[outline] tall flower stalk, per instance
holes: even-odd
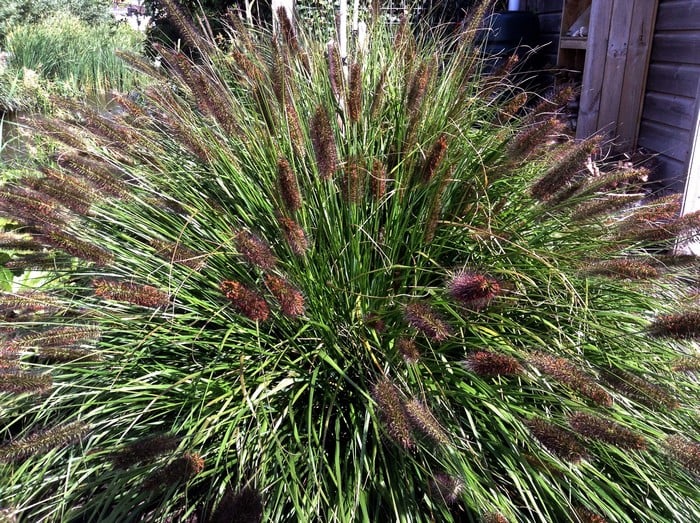
[[[213,42],[181,10],[173,13],[199,51],[194,57],[163,49],[164,65],[150,86],[106,116],[67,105],[62,119],[38,121],[35,131],[55,154],[41,156],[35,171],[1,189],[0,212],[13,222],[13,252],[5,268],[40,265],[49,273],[44,288],[2,295],[0,506],[28,521],[231,521],[360,521],[595,521],[693,522],[700,520],[695,463],[699,438],[696,374],[678,362],[693,360],[696,312],[673,310],[681,286],[663,255],[674,239],[657,233],[665,222],[692,236],[692,220],[678,221],[677,198],[640,206],[644,191],[615,169],[615,184],[587,178],[586,164],[597,142],[553,144],[551,134],[561,128],[550,108],[546,119],[527,106],[515,111],[508,78],[485,75],[475,39],[481,14],[446,41],[437,35],[374,23],[368,49],[349,60],[351,76],[345,80],[334,49],[300,31],[286,40],[235,23],[226,39]],[[59,139],[46,129],[81,129],[70,139]]]

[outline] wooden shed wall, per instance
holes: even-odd
[[[673,190],[680,191],[684,190],[687,163],[695,121],[698,86],[700,79],[700,0],[660,0],[657,15],[638,141],[638,145],[658,155],[657,177]]]
[[[541,43],[547,46],[542,50],[545,57],[545,62],[551,65],[556,64],[561,21],[561,16],[563,4],[563,0],[527,0],[522,8],[536,13],[538,16],[541,34]]]

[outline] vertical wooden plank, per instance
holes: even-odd
[[[684,215],[700,210],[700,85],[699,83],[696,95],[696,105],[695,128],[692,137],[691,149],[687,163],[687,174],[682,213]],[[700,255],[700,239],[676,246],[676,252]]]
[[[580,104],[577,127],[577,138],[585,138],[594,134],[598,129],[598,114],[600,109],[608,44],[613,7],[613,2],[609,0],[593,0],[591,8],[591,25],[589,29],[588,44],[585,61],[582,83]]]
[[[618,146],[620,150],[628,150],[636,147],[645,89],[655,23],[658,0],[635,0],[633,12],[630,24],[629,42],[621,93],[621,98],[617,118],[618,126],[616,130],[618,137]]]
[[[636,2],[628,0],[613,0],[609,34],[605,58],[605,64],[602,83],[605,89],[604,94],[601,98],[596,125],[596,129],[605,133],[608,138],[615,139],[617,134],[617,123],[621,101],[623,95],[622,88],[626,72],[625,67],[627,60],[632,12]]]

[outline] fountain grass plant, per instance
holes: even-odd
[[[530,521],[694,522],[700,520],[697,356],[691,343],[700,319],[691,302],[677,310],[685,280],[674,275],[693,261],[662,254],[678,238],[694,235],[698,216],[678,217],[678,197],[641,205],[640,169],[599,167],[603,173],[592,177],[584,165],[600,146],[597,138],[578,143],[552,140],[565,93],[523,108],[526,96],[508,82],[508,63],[486,73],[474,38],[486,5],[456,35],[422,37],[406,26],[373,26],[368,47],[357,46],[344,66],[334,43],[321,44],[284,22],[277,36],[246,28],[233,16],[228,40],[213,42],[171,3],[169,8],[198,57],[162,47],[164,68],[157,70],[136,56],[123,55],[136,68],[153,73],[155,83],[137,99],[121,98],[123,111],[105,115],[75,103],[64,103],[62,117],[36,120],[35,131],[56,148],[53,160],[1,189],[2,210],[23,226],[2,241],[18,244],[6,267],[38,267],[52,271],[43,288],[2,294],[0,505],[25,521],[324,521]]]

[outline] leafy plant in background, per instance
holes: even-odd
[[[49,267],[54,277],[42,288],[2,295],[4,333],[0,386],[3,390],[0,495],[4,513],[32,521],[320,521],[697,521],[700,516],[697,356],[687,339],[698,334],[698,311],[670,308],[685,289],[672,273],[689,260],[662,254],[675,238],[693,236],[699,217],[678,217],[678,198],[671,197],[640,206],[639,169],[609,167],[593,178],[583,166],[600,141],[551,143],[560,125],[553,115],[567,93],[523,111],[526,95],[507,82],[509,61],[485,76],[474,38],[485,4],[449,43],[416,35],[408,26],[373,26],[368,50],[352,55],[345,71],[333,44],[320,44],[283,22],[279,36],[247,29],[234,17],[229,39],[219,47],[198,33],[193,22],[172,4],[169,11],[199,53],[196,61],[162,46],[162,70],[131,54],[124,58],[159,81],[136,100],[121,97],[122,112],[100,114],[86,106],[65,102],[63,117],[35,121],[36,133],[61,143],[53,160],[0,190],[3,212],[24,226],[1,241],[18,252],[4,267]]]
[[[19,25],[37,23],[45,19],[61,13],[77,18],[91,25],[109,22],[112,18],[108,7],[113,3],[109,0],[4,0],[0,6],[0,48],[4,47],[3,39],[12,27]]]
[[[105,93],[112,89],[124,91],[134,88],[138,81],[138,74],[117,57],[114,51],[140,52],[143,47],[143,35],[124,24],[105,23],[101,24],[89,24],[70,15],[58,14],[36,23],[14,25],[6,36],[5,45],[10,57],[9,66],[15,71],[29,70],[38,72],[41,78],[54,83],[69,92],[94,94]]]

